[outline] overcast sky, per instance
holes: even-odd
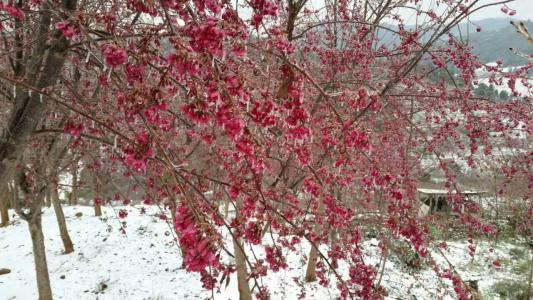
[[[533,0],[516,0],[516,1],[509,3],[508,6],[509,7],[516,10],[516,14],[514,18],[527,20],[528,19],[533,19]],[[488,18],[501,17],[507,17],[501,10],[502,5],[497,5],[497,6],[485,8],[473,14],[471,18],[472,20],[476,20]],[[490,0],[492,1],[485,0],[484,3],[493,3],[498,1]]]
[[[533,0],[516,0],[507,4],[508,11],[515,9],[516,13],[513,18],[526,20],[529,19],[533,19]],[[481,8],[470,15],[469,20],[474,21],[489,18],[500,18],[511,17],[500,10],[505,6],[501,4],[497,4],[495,5]],[[442,5],[443,0],[423,0],[420,2],[423,9],[427,9],[431,7],[436,10],[438,14],[442,13],[443,9],[450,6]],[[412,10],[406,9],[402,9],[401,14],[406,22],[412,24],[416,22],[416,15]],[[482,6],[493,3],[501,2],[501,0],[480,0],[475,6],[473,10]],[[441,2],[441,5],[437,6],[437,2]],[[468,1],[464,3],[468,5]]]
[[[516,0],[507,4],[510,9],[516,10],[516,14],[512,17],[514,18],[527,20],[528,19],[533,19],[533,0]],[[502,12],[501,9],[504,5],[498,4],[497,5],[484,8],[472,14],[469,20],[473,21],[488,18],[504,18],[509,16]],[[423,0],[418,3],[424,8],[437,7],[444,9],[449,6],[441,4],[446,0]],[[406,9],[401,11],[401,14],[407,23],[413,23],[416,21],[416,17],[412,10]],[[307,5],[317,8],[323,7],[325,0],[310,0]],[[492,3],[501,2],[501,0],[482,0],[475,6],[478,7]],[[440,2],[439,7],[435,4]],[[437,13],[441,9],[436,9]],[[412,2],[409,6],[413,6]],[[454,0],[450,0],[454,2]]]

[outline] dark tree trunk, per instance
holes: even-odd
[[[48,270],[45,251],[44,236],[42,230],[42,225],[41,214],[39,213],[32,217],[28,222],[33,248],[33,253],[35,262],[35,266],[38,290],[39,296],[39,300],[52,300],[52,294]]]
[[[9,223],[9,215],[8,211],[9,205],[9,199],[8,201],[9,195],[9,191],[6,184],[0,186],[0,216],[1,218],[0,227],[4,227],[8,225]]]
[[[74,250],[73,244],[68,232],[66,223],[64,215],[61,204],[59,198],[57,182],[54,182],[49,185],[51,188],[51,196],[54,209],[60,233],[61,238],[64,246],[64,253],[67,254],[72,253]]]

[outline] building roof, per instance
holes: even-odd
[[[452,190],[452,191],[445,189],[439,189],[421,188],[417,188],[417,191],[421,193],[428,194],[447,194],[451,193],[452,194],[456,194],[457,192],[456,190]],[[466,191],[461,191],[462,194],[478,194],[485,193],[485,191],[465,190]]]

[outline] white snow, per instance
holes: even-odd
[[[44,209],[43,224],[51,283],[55,299],[202,299],[213,297],[218,300],[238,299],[235,273],[231,278],[229,285],[213,292],[202,289],[198,274],[189,273],[182,269],[179,249],[175,243],[169,225],[158,217],[161,212],[157,207],[149,206],[146,214],[140,214],[140,206],[116,207],[103,207],[104,215],[101,219],[94,216],[93,208],[84,206],[64,207],[70,234],[75,246],[75,252],[67,255],[62,254],[62,247],[53,209]],[[37,293],[31,244],[28,230],[24,221],[15,218],[14,224],[0,230],[0,268],[10,268],[12,273],[0,276],[0,300],[15,299],[37,299]],[[450,282],[440,280],[429,267],[414,271],[402,266],[400,261],[392,257],[386,263],[382,284],[389,292],[387,299],[411,299],[412,294],[418,299],[453,299],[455,295]],[[482,292],[490,290],[490,285],[501,279],[520,279],[510,271],[510,266],[503,264],[499,270],[492,266],[492,260],[508,258],[512,244],[500,243],[493,252],[487,251],[491,245],[487,242],[480,242],[476,247],[480,250],[473,260],[467,253],[467,244],[463,242],[450,242],[448,251],[444,251],[448,259],[456,268],[464,280],[482,279],[479,284]],[[270,289],[272,299],[296,299],[303,288],[295,283],[295,278],[302,281],[306,264],[304,256],[308,254],[309,244],[303,243],[297,247],[298,253],[287,253],[288,268],[277,273],[271,273],[261,281]],[[305,284],[306,299],[336,299],[338,293],[335,287],[335,281],[331,275],[332,283],[329,288],[320,287],[317,283]],[[362,243],[361,248],[365,254],[365,264],[378,265],[381,257],[378,239],[369,239]],[[128,212],[125,235],[120,233],[121,223],[114,212],[125,208]],[[443,268],[447,263],[436,251],[430,251],[436,262]],[[261,246],[252,248],[258,257],[265,257]],[[346,266],[341,264],[338,271],[346,277]],[[81,217],[74,216],[78,212],[83,213]],[[102,282],[107,286],[102,291]]]

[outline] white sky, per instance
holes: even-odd
[[[516,0],[507,4],[506,4],[508,8],[517,11],[513,18],[522,19],[533,19],[533,0]],[[471,14],[469,18],[473,21],[478,20],[489,18],[500,18],[511,17],[500,10],[505,6],[501,4],[497,4],[492,6],[482,8],[475,12]],[[477,4],[476,4],[474,9],[489,4],[493,3],[502,2],[501,0],[482,0]],[[440,2],[437,0],[422,0],[423,5],[429,5],[435,8],[435,2]],[[469,0],[464,3],[468,5]]]
[[[516,10],[516,14],[511,17],[524,20],[533,19],[533,0],[515,0],[507,4],[508,8]],[[470,20],[474,21],[477,20],[489,18],[501,18],[510,17],[501,11],[503,4],[497,4],[497,5],[484,8],[474,13],[470,16]],[[423,0],[418,3],[424,8],[437,7],[436,3],[441,3],[438,7],[443,8],[448,6],[443,4],[446,0]],[[407,23],[413,23],[417,20],[412,10],[402,9],[401,14]],[[323,7],[325,0],[310,0],[308,4],[309,5],[315,8]],[[474,7],[479,7],[486,4],[501,2],[503,0],[482,0]],[[467,1],[463,2],[467,5],[473,1]],[[456,2],[458,0],[447,0],[452,2]],[[443,10],[441,9],[436,9],[437,12]],[[412,3],[407,6],[413,6]]]
[[[509,3],[508,6],[509,7],[516,10],[516,15],[512,17],[514,18],[526,20],[529,19],[533,19],[533,0],[516,0],[516,1]],[[499,9],[503,6],[498,4],[497,6],[485,8],[473,14],[471,18],[472,20],[476,20],[488,18],[505,17],[507,16]],[[492,0],[488,1],[487,0],[483,3],[489,3],[500,2]]]

